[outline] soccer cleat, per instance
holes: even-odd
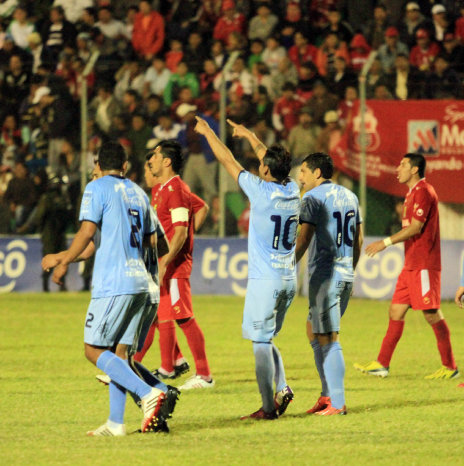
[[[259,410],[249,415],[240,417],[240,420],[250,419],[261,420],[274,420],[278,418],[278,414],[276,409],[270,412],[265,412],[262,406]]]
[[[112,428],[106,423],[101,426],[96,429],[97,430],[87,432],[87,436],[125,436],[126,434],[126,429],[124,424],[120,424],[117,428]]]
[[[314,414],[320,411],[321,411],[325,410],[329,405],[330,407],[330,397],[326,396],[320,396],[315,405],[310,409],[305,412],[308,414]]]
[[[180,390],[172,386],[168,386],[168,390],[165,394],[165,398],[159,412],[159,417],[160,421],[166,422],[169,418],[171,418],[175,408],[178,399],[181,393]]]
[[[354,364],[354,368],[364,373],[372,375],[383,378],[387,377],[389,372],[389,367],[385,367],[381,365],[378,361],[373,361],[365,365],[363,365],[356,363]]]
[[[142,433],[149,432],[155,432],[159,430],[159,413],[161,409],[163,403],[165,399],[165,394],[160,390],[156,388],[152,388],[150,393],[148,396],[141,400],[141,407],[143,412],[144,418],[142,421],[141,429]]]
[[[215,383],[213,379],[209,382],[205,380],[200,376],[198,375],[194,375],[185,381],[185,383],[178,388],[181,390],[187,390],[205,388],[210,388],[214,387]]]
[[[424,378],[427,379],[452,379],[460,377],[460,374],[457,368],[455,369],[450,369],[445,366],[442,366],[442,367],[432,374],[429,375]]]
[[[294,394],[290,387],[287,385],[280,391],[275,394],[274,400],[275,406],[279,416],[283,415],[291,401],[293,400]]]
[[[111,379],[108,375],[104,374],[98,374],[97,376],[96,374],[96,379],[100,382],[105,385],[109,385],[111,381]]]
[[[157,369],[151,372],[156,377],[161,380],[174,379],[176,378],[176,375],[175,370],[167,374],[163,372],[160,371],[160,369]]]
[[[190,366],[188,362],[186,361],[183,362],[183,363],[174,366],[175,377],[173,378],[177,378],[186,373],[190,370]]]
[[[342,415],[346,415],[347,413],[346,406],[342,406],[344,407],[340,409],[333,407],[330,402],[326,407],[325,409],[316,412],[313,414],[320,416]]]

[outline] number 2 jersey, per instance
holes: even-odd
[[[290,180],[285,184],[274,182],[268,182],[246,171],[239,173],[238,182],[250,201],[250,212],[248,246],[248,279],[296,279],[295,252],[295,244],[300,206],[300,198],[299,189],[296,183]]]
[[[335,184],[330,181],[325,181],[320,185],[305,193],[303,197],[300,215],[300,223],[307,223],[315,226],[315,233],[309,248],[308,265],[311,279],[319,279],[323,280],[329,278],[336,280],[352,282],[354,278],[353,261],[353,250],[355,238],[356,225],[362,222],[359,210],[359,203],[356,195],[346,188]]]
[[[148,284],[147,271],[144,261],[143,252],[143,239],[145,235],[150,235],[156,231],[156,217],[150,205],[148,197],[143,190],[130,180],[112,175],[108,175],[91,182],[86,186],[81,205],[79,221],[89,221],[95,223],[100,231],[99,239],[95,243],[96,247],[95,260],[92,281],[92,298],[98,298],[129,294],[135,294],[148,291]]]

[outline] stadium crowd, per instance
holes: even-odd
[[[196,113],[202,115],[217,132],[220,83],[225,78],[227,91],[227,117],[252,129],[267,146],[276,141],[284,143],[292,154],[295,170],[307,154],[315,150],[329,153],[344,131],[358,95],[357,75],[373,49],[379,51],[367,78],[367,97],[375,99],[428,99],[461,98],[463,94],[464,58],[464,2],[446,0],[409,2],[402,0],[304,0],[298,1],[208,0],[160,1],[134,0],[6,0],[0,1],[0,139],[1,155],[0,178],[0,233],[28,233],[42,230],[44,219],[53,215],[63,218],[63,208],[68,218],[67,230],[75,229],[80,190],[79,106],[82,80],[86,78],[88,95],[88,160],[90,169],[101,142],[117,139],[129,152],[130,178],[141,183],[147,147],[155,141],[174,137],[180,141],[188,158],[182,178],[213,207],[205,232],[213,234],[217,231],[217,163],[208,146],[194,131]],[[246,168],[255,169],[250,144],[231,140],[232,151]],[[90,74],[84,78],[83,71],[94,49],[100,53]],[[224,66],[233,50],[241,52],[230,71],[223,73]],[[237,212],[239,232],[246,232],[242,216]],[[44,212],[37,216],[38,205]]]

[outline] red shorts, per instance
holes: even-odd
[[[398,278],[394,294],[392,300],[392,304],[408,304],[412,309],[419,310],[440,309],[441,281],[441,271],[433,270],[405,270],[403,269]]]
[[[160,297],[160,301],[158,309],[158,321],[162,321],[184,319],[193,317],[193,313],[190,282],[188,278],[172,278],[174,279],[165,280],[161,288]]]

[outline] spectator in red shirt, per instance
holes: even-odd
[[[300,31],[296,31],[293,37],[294,39],[294,45],[289,49],[288,54],[290,59],[296,67],[299,74],[300,70],[301,64],[307,62],[316,62],[317,55],[318,49],[313,45],[308,42],[308,38]]]
[[[132,44],[135,52],[141,56],[144,60],[149,61],[162,49],[164,42],[165,34],[164,30],[165,26],[163,17],[157,12],[152,10],[151,3],[147,0],[142,0],[139,4],[139,12],[135,17],[132,39]]]
[[[222,7],[223,14],[216,23],[213,34],[214,39],[220,40],[225,44],[227,44],[229,34],[235,31],[241,34],[245,34],[246,30],[246,20],[244,15],[236,11],[235,2],[232,0],[224,0]]]
[[[286,138],[289,132],[298,122],[299,112],[303,105],[303,103],[296,94],[296,86],[290,82],[286,82],[282,88],[282,96],[275,103],[273,111],[273,124],[275,129],[280,132],[282,137]]]
[[[440,49],[437,43],[430,41],[429,34],[427,30],[421,28],[416,31],[416,39],[417,45],[412,48],[409,59],[410,64],[422,71],[427,71],[431,70],[434,60]]]
[[[369,56],[371,49],[365,38],[361,33],[356,33],[350,43],[350,55],[351,67],[354,71],[359,72],[362,68],[366,62]]]

